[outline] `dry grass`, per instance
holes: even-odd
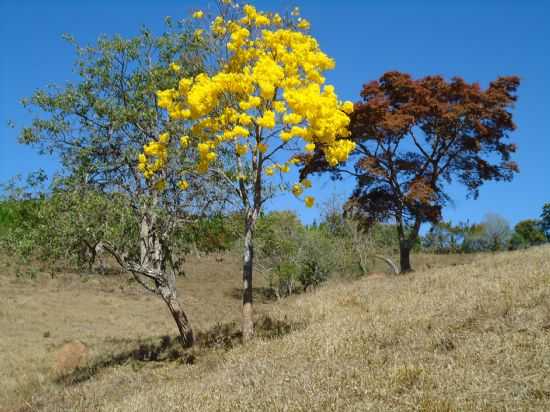
[[[356,410],[481,411],[550,410],[550,247],[478,257],[473,263],[427,269],[405,277],[385,277],[329,284],[315,292],[259,307],[270,314],[262,329],[277,329],[279,338],[260,337],[247,347],[232,344],[233,327],[211,326],[238,318],[238,302],[232,295],[238,286],[237,263],[220,264],[218,271],[195,264],[189,278],[182,281],[191,315],[199,329],[211,331],[185,362],[169,355],[152,361],[122,353],[135,354],[136,343],[148,341],[153,348],[162,348],[162,335],[174,329],[160,302],[121,282],[116,288],[116,280],[91,281],[81,285],[78,280],[19,282],[0,277],[0,325],[3,331],[0,341],[0,371],[9,370],[0,379],[0,388],[9,390],[0,399],[7,408],[23,410],[128,411],[142,410],[221,411],[301,411]],[[90,348],[92,359],[85,379],[55,381],[51,375],[52,356],[65,340],[79,339]]]

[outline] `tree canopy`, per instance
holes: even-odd
[[[471,196],[478,197],[480,185],[488,181],[510,181],[519,168],[510,158],[517,146],[508,141],[509,134],[516,128],[511,113],[520,79],[514,76],[496,78],[485,90],[477,83],[470,84],[457,77],[447,80],[440,76],[429,76],[414,80],[409,74],[392,71],[384,74],[380,79],[364,85],[361,94],[362,100],[357,103],[351,116],[350,130],[356,146],[353,168],[334,168],[320,151],[303,170],[303,174],[319,171],[353,174],[357,179],[357,185],[350,200],[350,207],[370,221],[391,219],[396,221],[402,252],[402,271],[410,270],[407,252],[418,235],[422,222],[436,222],[440,220],[442,208],[450,201],[445,186],[454,181],[464,184]]]

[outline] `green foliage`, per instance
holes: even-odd
[[[455,226],[450,222],[440,222],[432,225],[432,226],[422,240],[422,246],[425,250],[436,253],[455,253],[459,252],[462,246],[465,234],[465,225],[459,225]]]
[[[545,234],[548,241],[550,241],[550,203],[546,203],[543,207],[543,209],[541,215],[541,227]]]
[[[135,219],[126,199],[120,194],[105,194],[89,191],[63,190],[59,188],[55,190],[48,196],[44,195],[34,199],[22,199],[10,198],[0,203],[1,229],[0,242],[9,253],[26,261],[32,258],[37,259],[48,265],[51,270],[60,265],[81,268],[86,265],[90,268],[93,263],[92,259],[95,254],[95,248],[100,242],[105,241],[122,245],[135,245],[137,237]]]
[[[324,231],[316,229],[304,230],[297,256],[297,278],[305,290],[311,287],[317,286],[328,279],[329,275],[336,269],[338,260],[336,243],[328,237]]]
[[[266,274],[269,284],[278,296],[283,296],[293,294],[299,285],[305,290],[318,285],[327,279],[338,267],[337,244],[339,239],[330,236],[328,232],[321,227],[305,228],[293,212],[273,212],[263,216],[258,221],[257,230],[257,249],[260,260],[259,266]]]
[[[22,256],[29,257],[33,250],[38,239],[35,229],[39,224],[41,218],[40,214],[44,203],[44,199],[15,199],[11,198],[0,202],[0,241],[2,248],[12,254],[17,251]]]
[[[514,230],[514,234],[511,240],[511,248],[518,248],[518,241],[519,243],[519,247],[524,247],[538,245],[544,243],[546,239],[545,235],[541,227],[541,222],[533,219],[527,219],[529,220],[524,220],[515,225]]]
[[[529,243],[522,235],[517,232],[514,232],[510,240],[510,249],[513,250],[524,249],[528,247],[529,247]]]
[[[206,217],[199,217],[187,225],[180,227],[174,235],[174,248],[181,252],[187,252],[192,248],[200,252],[208,253],[225,251],[230,250],[239,238],[240,233],[242,230],[242,217],[238,214],[234,214],[226,215],[219,213],[212,216]]]
[[[377,254],[392,255],[398,248],[394,234],[395,226],[380,224],[373,225],[367,233],[348,218],[344,218],[342,214],[327,214],[328,219],[324,219],[320,224],[308,227],[303,226],[295,214],[291,212],[273,212],[260,217],[257,226],[256,251],[259,258],[259,268],[265,275],[271,288],[278,297],[292,294],[300,287],[304,290],[317,286],[332,276],[359,276],[368,271],[368,257]]]
[[[496,214],[488,214],[482,222],[478,224],[461,223],[455,226],[450,222],[446,222],[435,224],[423,238],[423,247],[428,251],[438,253],[477,252],[505,250],[509,249],[516,250],[546,242],[542,221],[530,219],[519,222],[512,232],[506,220]]]
[[[258,267],[263,271],[266,276],[270,286],[278,296],[292,294],[296,288],[298,268],[297,253],[299,249],[302,236],[305,229],[297,217],[293,212],[284,211],[282,212],[274,212],[260,216],[256,225],[256,249],[259,258]]]
[[[145,179],[137,169],[137,162],[144,145],[164,132],[177,136],[189,133],[184,122],[170,122],[164,111],[158,108],[156,91],[176,87],[181,76],[193,76],[203,71],[208,45],[197,39],[188,23],[167,21],[166,31],[157,36],[144,27],[136,37],[128,38],[103,36],[93,45],[80,46],[69,35],[66,39],[75,46],[77,81],[40,89],[22,103],[35,115],[30,124],[21,130],[20,142],[35,147],[42,153],[56,155],[61,162],[64,179],[46,194],[47,199],[40,211],[40,224],[31,227],[25,238],[29,239],[29,252],[54,261],[68,261],[81,265],[87,262],[95,246],[101,241],[108,241],[118,253],[138,265],[144,261],[138,252],[145,243],[140,238],[140,225],[150,225],[145,235],[149,239],[162,239],[163,265],[177,253],[184,253],[190,242],[208,250],[224,248],[230,240],[216,218],[197,221],[197,217],[205,216],[224,207],[223,185],[208,185],[211,176],[187,176],[190,188],[183,192],[178,186],[182,170],[195,154],[191,149],[185,158],[175,155],[169,158],[163,177],[166,183],[166,189],[159,194],[152,182]],[[177,74],[169,65],[176,62],[182,71]],[[175,146],[178,139],[172,139]]]

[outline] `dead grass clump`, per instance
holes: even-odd
[[[399,393],[405,391],[411,390],[414,386],[420,382],[423,372],[423,368],[413,365],[405,365],[395,369],[393,373],[392,380],[396,388]]]
[[[443,399],[423,398],[419,405],[419,412],[456,412],[457,410],[453,408],[452,403],[448,400]]]

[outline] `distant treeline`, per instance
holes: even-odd
[[[137,215],[122,194],[103,194],[91,191],[67,191],[59,190],[47,195],[20,198],[12,197],[0,201],[0,243],[4,251],[21,258],[39,260],[51,268],[71,268],[75,270],[91,270],[100,252],[102,241],[127,246],[126,253],[130,255],[140,254],[135,248],[139,243]],[[262,213],[258,220],[256,253],[260,262],[259,271],[264,272],[277,294],[290,294],[299,287],[305,288],[323,281],[333,274],[359,275],[368,273],[372,268],[372,257],[376,255],[395,257],[400,252],[395,225],[387,223],[372,224],[347,217],[342,206],[325,207],[319,222],[305,226],[293,212],[285,211]],[[481,223],[461,223],[443,222],[433,225],[415,244],[413,250],[431,253],[463,253],[510,250],[524,248],[550,241],[550,204],[545,204],[540,218],[521,221],[512,229],[505,219],[495,214],[488,214]],[[193,254],[198,256],[210,253],[237,250],[241,247],[244,216],[236,212],[207,216],[186,216],[187,223],[171,234],[175,246],[172,258],[175,266],[183,270],[182,263],[186,255]]]
[[[539,219],[529,219],[521,221],[511,228],[509,223],[502,217],[496,214],[487,214],[483,221],[479,223],[460,223],[455,225],[451,222],[443,222],[433,225],[422,239],[422,249],[436,253],[461,253],[492,251],[514,250],[542,244],[550,240],[550,203],[546,203]]]

